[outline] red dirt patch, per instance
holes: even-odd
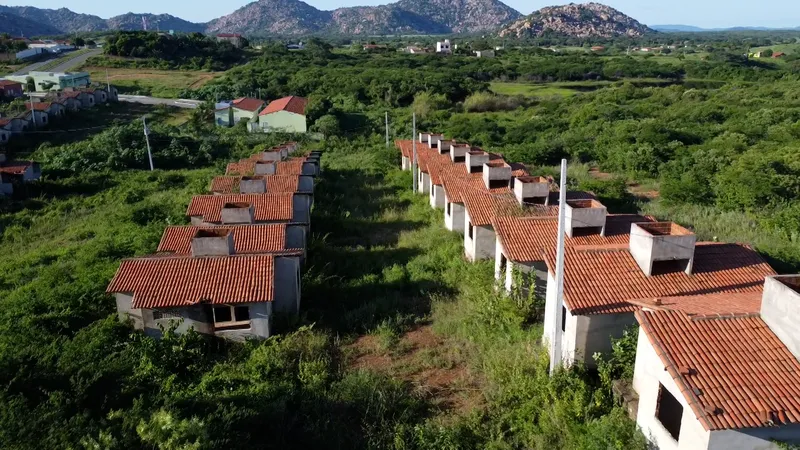
[[[403,335],[397,345],[388,350],[381,349],[378,339],[374,336],[362,336],[346,348],[354,353],[348,367],[357,370],[369,370],[379,372],[410,383],[414,386],[415,390],[445,412],[458,415],[467,413],[482,406],[484,399],[477,381],[477,377],[470,373],[461,357],[459,348],[447,345],[447,341],[436,335],[428,324],[408,332]]]

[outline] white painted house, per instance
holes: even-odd
[[[747,312],[688,315],[680,311],[646,310],[635,313],[640,326],[633,386],[639,397],[636,423],[654,447],[663,450],[683,449],[716,450],[776,450],[800,444],[800,361],[800,275],[766,277],[763,293],[738,294],[741,299],[733,301],[734,307]],[[712,299],[697,297],[695,301],[718,303],[732,300],[716,294]]]
[[[440,54],[452,54],[453,50],[453,48],[450,40],[448,39],[443,40],[445,41],[441,41],[437,42],[436,47],[436,52]]]

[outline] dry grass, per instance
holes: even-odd
[[[177,98],[183,89],[198,89],[213,79],[222,75],[223,72],[187,71],[127,68],[115,68],[87,67],[82,70],[89,72],[93,81],[104,82],[107,77],[111,83],[119,88],[122,93],[138,94],[169,98]]]

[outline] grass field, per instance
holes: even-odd
[[[775,52],[782,52],[787,54],[787,55],[800,53],[800,43],[794,43],[790,44],[780,44],[771,46],[767,46],[751,48],[750,51],[751,53],[755,53],[769,49],[771,49]]]
[[[597,82],[570,82],[548,83],[528,83],[506,82],[494,82],[490,83],[490,90],[496,94],[507,95],[521,95],[531,97],[566,97],[571,96],[583,91],[590,91],[606,87],[612,83],[604,80]]]
[[[178,98],[180,93],[184,89],[197,89],[213,79],[223,74],[219,72],[190,71],[143,69],[128,69],[93,67],[84,67],[83,70],[90,73],[92,80],[105,83],[107,74],[110,82],[119,89],[120,93],[129,94],[150,95],[155,97],[170,98]]]

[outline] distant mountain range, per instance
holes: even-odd
[[[686,25],[652,25],[649,27],[656,31],[665,32],[713,32],[736,31],[793,31],[800,30],[800,26],[794,28],[790,27],[782,28],[758,27],[749,27],[745,26],[741,27],[719,28],[704,28]]]
[[[574,4],[544,8],[526,17],[499,0],[401,0],[387,5],[341,8],[331,11],[320,10],[300,0],[257,0],[229,14],[206,23],[193,23],[168,14],[130,13],[106,19],[94,15],[77,13],[65,8],[55,10],[30,7],[0,6],[0,33],[30,36],[42,36],[115,30],[143,30],[146,24],[148,30],[214,33],[241,33],[249,35],[273,35],[296,36],[316,34],[370,35],[399,34],[499,33],[504,36],[524,36],[541,34],[548,31],[581,37],[640,36],[653,30],[668,31],[717,31],[682,25],[665,25],[648,27],[612,8],[598,3]],[[730,30],[758,29],[762,28],[738,28]]]
[[[573,4],[543,8],[499,31],[500,36],[513,36],[520,37],[541,35],[547,32],[555,32],[578,37],[586,37],[597,36],[609,38],[620,36],[638,37],[653,30],[615,9],[599,3],[588,3],[584,4]]]

